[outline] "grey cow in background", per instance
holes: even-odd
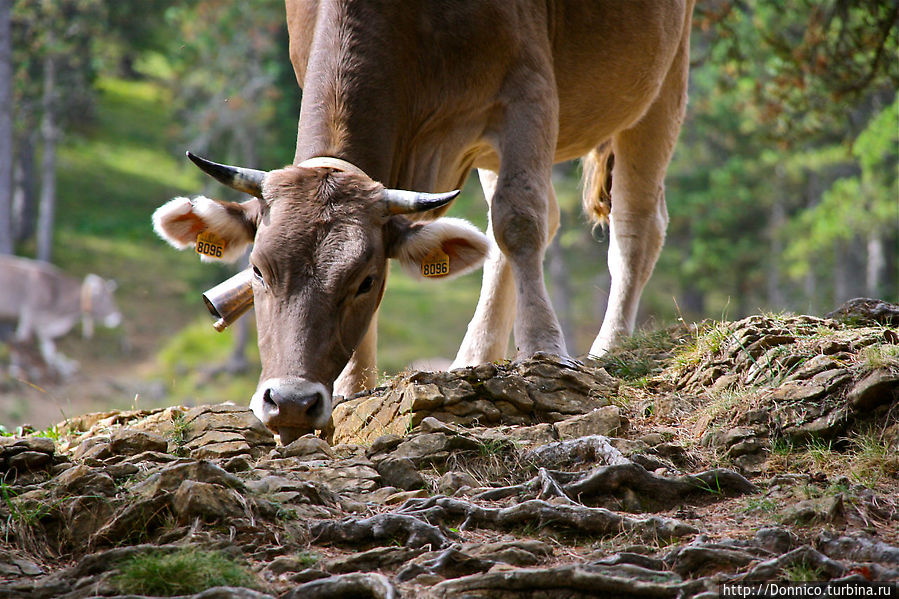
[[[84,337],[91,338],[95,321],[109,328],[117,327],[123,320],[113,297],[115,283],[89,273],[82,281],[70,276],[50,264],[14,256],[0,256],[0,323],[15,326],[14,341],[17,347],[37,339],[41,356],[48,367],[57,375],[66,376],[73,374],[77,367],[76,363],[57,353],[54,341],[70,332],[80,320]],[[17,367],[13,351],[13,367]]]

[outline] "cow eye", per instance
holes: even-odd
[[[357,292],[357,296],[369,292],[373,288],[374,282],[374,277],[368,275],[362,282],[359,287]]]
[[[260,270],[254,265],[252,268],[253,274],[256,280],[260,283],[264,285],[265,283],[264,279]]]

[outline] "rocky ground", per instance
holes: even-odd
[[[761,316],[646,333],[598,362],[572,364],[550,356],[442,373],[414,372],[336,406],[333,429],[281,447],[246,408],[226,405],[96,414],[68,420],[52,431],[0,440],[0,597],[54,598],[176,596],[199,598],[462,597],[555,598],[604,597],[715,597],[725,582],[800,581],[898,581],[899,565],[899,307],[869,302],[826,317]]]

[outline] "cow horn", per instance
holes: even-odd
[[[388,215],[419,213],[439,208],[447,204],[459,195],[460,189],[443,193],[425,193],[394,189],[385,189],[384,200]]]
[[[210,161],[195,155],[188,151],[186,155],[190,160],[206,173],[224,184],[240,191],[262,199],[262,185],[267,172],[258,170],[224,165]]]

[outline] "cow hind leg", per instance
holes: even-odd
[[[643,118],[632,127],[615,135],[612,146],[615,158],[612,176],[610,228],[609,268],[612,280],[607,310],[600,330],[589,352],[593,356],[602,356],[619,340],[633,332],[640,296],[654,268],[662,247],[668,220],[663,181],[673,151],[685,110],[687,54],[682,47],[656,99]]]

